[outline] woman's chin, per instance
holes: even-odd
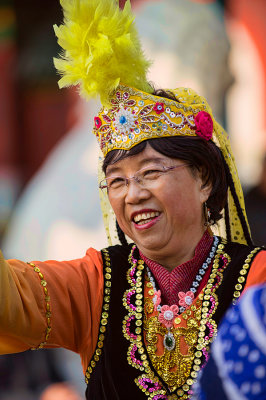
[[[146,253],[151,253],[156,252],[160,249],[163,249],[166,245],[167,243],[164,242],[163,238],[158,237],[158,235],[154,235],[152,238],[152,236],[144,238],[142,238],[138,240],[135,238],[134,242],[143,254],[146,255]]]

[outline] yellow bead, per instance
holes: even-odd
[[[243,269],[240,271],[241,276],[242,275],[246,275],[247,274],[247,270]]]

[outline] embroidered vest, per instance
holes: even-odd
[[[196,298],[191,306],[175,320],[174,334],[176,341],[176,348],[171,351],[159,349],[159,342],[164,334],[163,328],[158,321],[145,275],[145,268],[142,260],[132,266],[128,261],[133,245],[127,247],[115,246],[102,250],[104,265],[104,296],[97,347],[88,367],[85,378],[87,383],[86,398],[90,400],[162,400],[189,399],[191,394],[191,387],[199,371],[207,360],[209,347],[217,330],[217,325],[230,304],[236,302],[244,287],[249,268],[254,257],[261,248],[253,248],[235,243],[227,243],[220,239],[207,285]]]

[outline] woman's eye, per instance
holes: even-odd
[[[163,172],[162,170],[156,169],[151,169],[144,171],[143,174],[144,177],[151,178],[158,176],[161,172]]]
[[[110,178],[109,183],[109,187],[113,187],[112,188],[118,187],[122,185],[124,181],[124,178],[120,177],[116,177],[114,178]]]

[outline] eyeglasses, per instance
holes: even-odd
[[[167,166],[160,166],[148,167],[137,171],[135,175],[129,178],[118,176],[111,176],[102,180],[99,185],[99,188],[103,190],[107,190],[109,194],[116,195],[120,195],[124,193],[125,189],[129,184],[130,181],[133,180],[137,183],[143,188],[147,188],[147,189],[151,188],[155,186],[159,178],[169,172],[181,167],[188,166],[191,164],[180,164],[180,165],[165,167]]]

